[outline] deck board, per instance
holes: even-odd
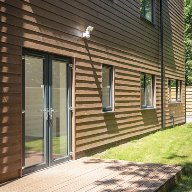
[[[90,158],[86,157],[75,161],[72,161],[26,175],[19,179],[14,180],[4,183],[0,184],[0,192],[8,192],[12,191],[17,192],[43,192],[58,191],[77,192],[99,192],[97,191],[107,192],[111,191],[116,192],[122,191],[133,192],[139,192],[144,191],[148,192],[161,191],[166,191],[176,183],[181,177],[184,173],[184,167],[180,166],[135,162],[126,161],[118,160],[110,160],[104,159]]]

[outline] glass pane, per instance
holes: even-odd
[[[43,74],[43,60],[44,59],[25,55],[25,60],[25,167],[26,167],[42,163],[44,162],[44,137],[43,112],[38,112],[39,110],[43,110],[44,108],[43,99],[44,101],[44,97]]]
[[[152,0],[145,0],[145,18],[149,20],[150,21],[152,21]]]
[[[141,85],[141,105],[145,105],[145,98],[144,94],[145,96],[144,89],[144,74],[141,74],[141,80],[140,78],[141,82],[140,81]]]
[[[111,68],[109,67],[103,66],[102,71],[102,100],[103,108],[110,107],[111,107],[110,94],[110,88],[111,90],[110,83],[111,85],[110,80],[110,74]]]
[[[148,106],[152,106],[152,76],[147,74],[146,75],[146,105]]]
[[[67,119],[68,115],[67,111],[68,107],[67,103],[67,66],[65,62],[53,60],[52,63],[52,110],[56,110],[53,114],[53,121],[52,126],[53,124],[52,131],[52,146],[53,154],[52,158],[53,160],[67,156],[67,136],[68,132],[67,126],[68,128]]]
[[[144,0],[140,0],[140,15],[141,13],[144,17]]]
[[[181,94],[180,96],[181,92],[181,81],[178,81],[178,101],[181,101]]]
[[[176,101],[176,80],[170,80],[171,94],[170,92],[171,96],[171,101]]]

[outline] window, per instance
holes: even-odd
[[[169,79],[168,82],[168,90],[169,88],[168,93],[168,99],[169,103],[174,102],[181,102],[181,84],[182,82],[178,80]]]
[[[141,73],[141,80],[140,78],[141,86],[141,108],[153,108],[154,106],[155,101],[154,100],[154,93],[155,79],[153,75]]]
[[[153,22],[153,0],[140,0],[140,13],[142,17],[143,15],[143,17],[151,22]]]
[[[108,111],[112,111],[114,110],[113,107],[113,91],[114,93],[113,87],[114,83],[113,82],[113,67],[109,65],[103,65],[102,70],[102,107],[104,112]]]

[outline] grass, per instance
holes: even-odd
[[[185,192],[192,191],[192,123],[189,123],[182,126],[178,126],[173,129],[168,129],[163,131],[159,131],[155,133],[141,139],[137,140],[115,147],[109,149],[102,153],[94,155],[93,157],[97,157],[107,159],[112,159],[132,161],[152,163],[160,163],[165,164],[180,165],[185,166],[185,170],[186,172],[179,183],[170,191],[175,192]]]
[[[63,136],[59,137],[53,137],[53,154],[66,154],[67,152],[67,136]],[[25,146],[27,151],[33,151],[42,152],[44,151],[43,146],[44,148],[43,139],[36,139],[36,140],[25,142]]]

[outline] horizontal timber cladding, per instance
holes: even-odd
[[[173,127],[173,115],[174,117],[174,124],[177,125],[185,123],[185,87],[184,64],[184,43],[183,45],[184,39],[184,19],[183,15],[184,5],[182,1],[176,5],[173,0],[163,1],[163,19],[164,23],[163,27],[164,37],[164,74],[164,111],[164,127]],[[168,79],[174,79],[182,81],[181,103],[168,103]],[[168,58],[168,55],[172,56]]]
[[[87,151],[108,145],[135,139],[160,129],[161,125],[161,74],[160,16],[159,0],[155,0],[154,24],[146,20],[140,16],[140,5],[138,0],[119,0],[115,2],[107,0],[40,0],[16,0],[0,0],[1,6],[1,28],[0,79],[0,95],[1,99],[0,108],[1,112],[0,131],[0,147],[1,151],[0,158],[0,182],[12,179],[21,176],[22,169],[21,164],[21,109],[21,87],[22,71],[21,64],[22,48],[28,48],[68,57],[76,57],[75,78],[75,146],[77,157],[84,155]],[[185,123],[185,101],[184,58],[184,34],[183,1],[179,0],[176,5],[173,0],[163,0],[163,6],[164,62],[164,128],[172,126],[172,117],[174,113],[175,125]],[[114,66],[115,72],[114,94],[115,100],[115,113],[102,113],[102,64]],[[156,109],[141,110],[140,87],[140,72],[155,75],[156,83]],[[182,103],[168,104],[168,79],[182,80]],[[82,34],[88,26],[94,26],[90,39],[83,39]]]

